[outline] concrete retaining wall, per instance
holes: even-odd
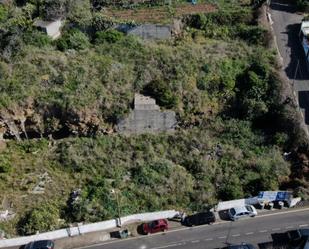
[[[219,202],[215,210],[218,211],[225,210],[234,207],[248,205],[253,205],[258,203],[258,199],[257,197],[253,197],[253,198],[242,199],[234,200],[229,201]]]
[[[16,238],[10,239],[0,240],[0,248],[19,246],[26,244],[32,241],[39,240],[47,240],[45,239],[55,240],[67,238],[71,238],[71,237],[93,232],[97,232],[112,229],[117,227],[117,223],[116,219],[111,220],[89,224],[53,231],[39,234],[35,235]],[[123,217],[121,219],[122,224],[128,224],[133,223],[138,221],[142,222],[143,221],[149,221],[157,219],[172,218],[179,213],[174,210],[167,210],[169,211],[164,211],[148,213],[137,214]]]

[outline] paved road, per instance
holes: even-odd
[[[239,221],[233,222],[228,221],[216,224],[190,228],[184,228],[159,234],[145,236],[124,240],[113,241],[98,245],[86,247],[88,249],[162,249],[166,248],[195,249],[207,249],[223,247],[229,244],[235,244],[243,242],[249,242],[259,246],[261,249],[265,242],[270,242],[274,238],[279,242],[283,241],[281,236],[285,231],[301,227],[305,228],[309,228],[309,208],[299,210],[291,210],[284,212],[274,214],[272,213],[266,215]]]
[[[283,60],[284,69],[286,74],[294,88],[298,102],[303,114],[305,123],[308,130],[309,120],[309,75],[304,54],[299,38],[300,24],[303,16],[296,12],[296,10],[293,6],[288,4],[283,0],[271,0],[270,6],[274,32],[276,36],[279,51]],[[299,68],[297,66],[299,62]]]

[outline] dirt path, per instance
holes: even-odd
[[[214,5],[206,4],[198,4],[194,5],[190,4],[183,4],[173,8],[169,8],[166,6],[148,8],[144,8],[132,10],[123,10],[107,9],[106,12],[107,15],[118,19],[134,21],[138,23],[165,23],[169,22],[171,18],[177,17],[188,14],[205,13],[216,11],[216,7]]]

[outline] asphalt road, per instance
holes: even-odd
[[[166,248],[195,249],[220,248],[232,244],[236,244],[244,242],[253,243],[259,248],[268,248],[264,246],[274,240],[279,244],[284,242],[284,231],[291,230],[298,228],[309,228],[309,208],[298,210],[296,209],[278,213],[270,213],[252,218],[241,220],[235,222],[227,221],[215,224],[189,228],[182,228],[162,233],[121,240],[107,242],[99,245],[84,247],[84,249],[162,249]]]
[[[308,130],[309,120],[309,75],[305,58],[299,38],[300,27],[303,16],[295,11],[297,10],[293,6],[288,4],[283,0],[271,0],[270,9],[271,16],[273,23],[273,27],[277,42],[280,55],[281,55],[283,64],[284,70],[292,85],[295,92],[296,98],[302,111],[303,117]]]

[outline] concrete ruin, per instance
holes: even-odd
[[[60,30],[62,25],[62,21],[60,19],[53,21],[44,21],[39,19],[34,22],[34,26],[38,28],[40,30],[44,32],[50,37],[53,39],[57,39],[61,34]]]
[[[132,35],[137,36],[143,39],[154,40],[170,39],[172,36],[172,26],[170,25],[150,24],[145,24],[134,26],[123,24],[125,25],[119,25],[116,29],[128,35]]]
[[[134,108],[131,112],[127,118],[120,120],[117,126],[117,131],[121,133],[133,134],[137,134],[151,132],[170,131],[174,130],[177,123],[176,116],[174,111],[161,111],[159,106],[158,106],[153,98],[139,94],[135,94],[134,104]]]

